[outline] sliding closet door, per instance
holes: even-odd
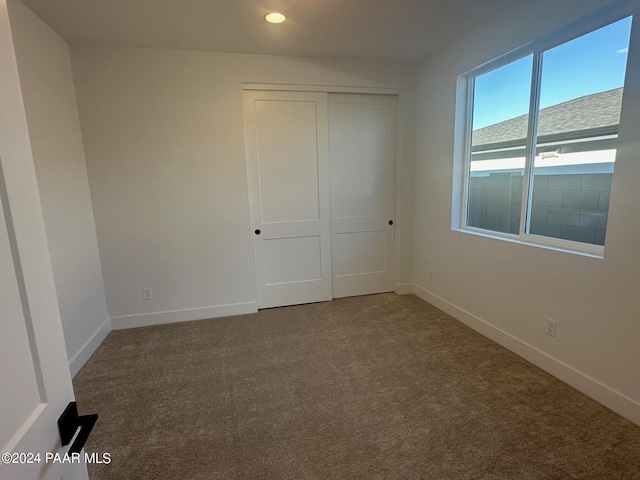
[[[331,198],[333,297],[340,297],[394,291],[395,253],[395,234],[394,229],[396,170],[396,96],[332,94],[329,99]]]
[[[330,300],[332,296],[331,285],[330,217],[327,115],[327,93],[247,91],[244,95],[245,138],[256,273],[258,308],[263,308]]]

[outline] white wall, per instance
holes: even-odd
[[[242,114],[242,82],[401,88],[400,111],[402,182],[402,209],[398,222],[401,256],[398,284],[411,283],[412,201],[415,112],[415,69],[404,65],[301,58],[133,48],[72,46],[72,61],[109,309],[114,328],[211,317],[250,312],[256,309],[255,281],[249,215]],[[152,287],[153,300],[143,300],[141,288]]]
[[[72,74],[68,44],[20,2],[12,0],[9,4],[11,21],[30,138],[33,153],[56,289],[71,372],[75,374],[95,350],[110,330],[100,262]]]
[[[477,28],[420,65],[418,85],[418,137],[415,193],[414,280],[416,293],[487,335],[640,424],[640,348],[639,255],[640,219],[637,210],[640,200],[640,145],[637,133],[640,121],[640,7],[636,1],[636,16],[628,66],[629,71],[625,91],[604,259],[598,259],[475,236],[450,230],[453,174],[454,115],[457,76],[608,3],[594,0],[542,1],[521,2]],[[557,338],[545,335],[545,317],[557,320]]]

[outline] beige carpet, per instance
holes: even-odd
[[[87,445],[87,452],[111,453],[112,464],[90,466],[91,479],[434,479],[591,479],[595,480],[640,479],[640,428],[471,330],[416,297],[385,294],[269,310],[253,315],[112,332],[74,381],[80,412],[101,414]]]

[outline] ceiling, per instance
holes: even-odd
[[[120,45],[243,53],[407,61],[415,63],[517,0],[54,0],[21,0],[71,44]],[[285,14],[288,21],[279,25],[268,24],[264,19],[265,13],[276,10]]]

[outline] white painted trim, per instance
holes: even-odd
[[[106,319],[93,335],[85,343],[71,358],[69,361],[69,367],[72,379],[76,375],[97,349],[102,343],[110,332],[112,328],[110,319]]]
[[[454,231],[512,243],[572,254],[598,259],[604,259],[604,246],[589,244],[532,234],[511,234],[467,226],[461,227],[453,227],[452,230]]]
[[[117,330],[172,323],[176,323],[197,320],[248,314],[257,312],[257,302],[242,303],[178,310],[157,312],[116,317],[111,318],[111,326],[113,330]]]
[[[617,413],[640,426],[640,403],[603,383],[525,342],[469,312],[432,293],[424,288],[414,284],[413,292],[416,296],[440,309],[486,337],[492,340],[585,394]]]
[[[400,95],[400,89],[394,88],[354,86],[320,85],[297,84],[259,83],[252,83],[242,82],[242,90],[256,90],[279,91],[317,92],[336,93],[345,93],[391,95]]]
[[[401,144],[402,133],[401,129],[402,123],[400,118],[401,112],[400,98],[396,98],[395,106],[396,126],[395,124],[396,136],[395,161],[395,176],[394,220],[395,224],[394,233],[394,281],[397,286],[400,282],[401,258],[401,238],[399,225],[403,225],[405,218],[401,213],[403,205],[402,200],[403,196],[402,185],[402,142]],[[412,293],[410,290],[408,293]]]
[[[398,295],[406,295],[414,293],[413,290],[414,285],[412,284],[400,284],[396,283],[395,288],[395,293]]]

